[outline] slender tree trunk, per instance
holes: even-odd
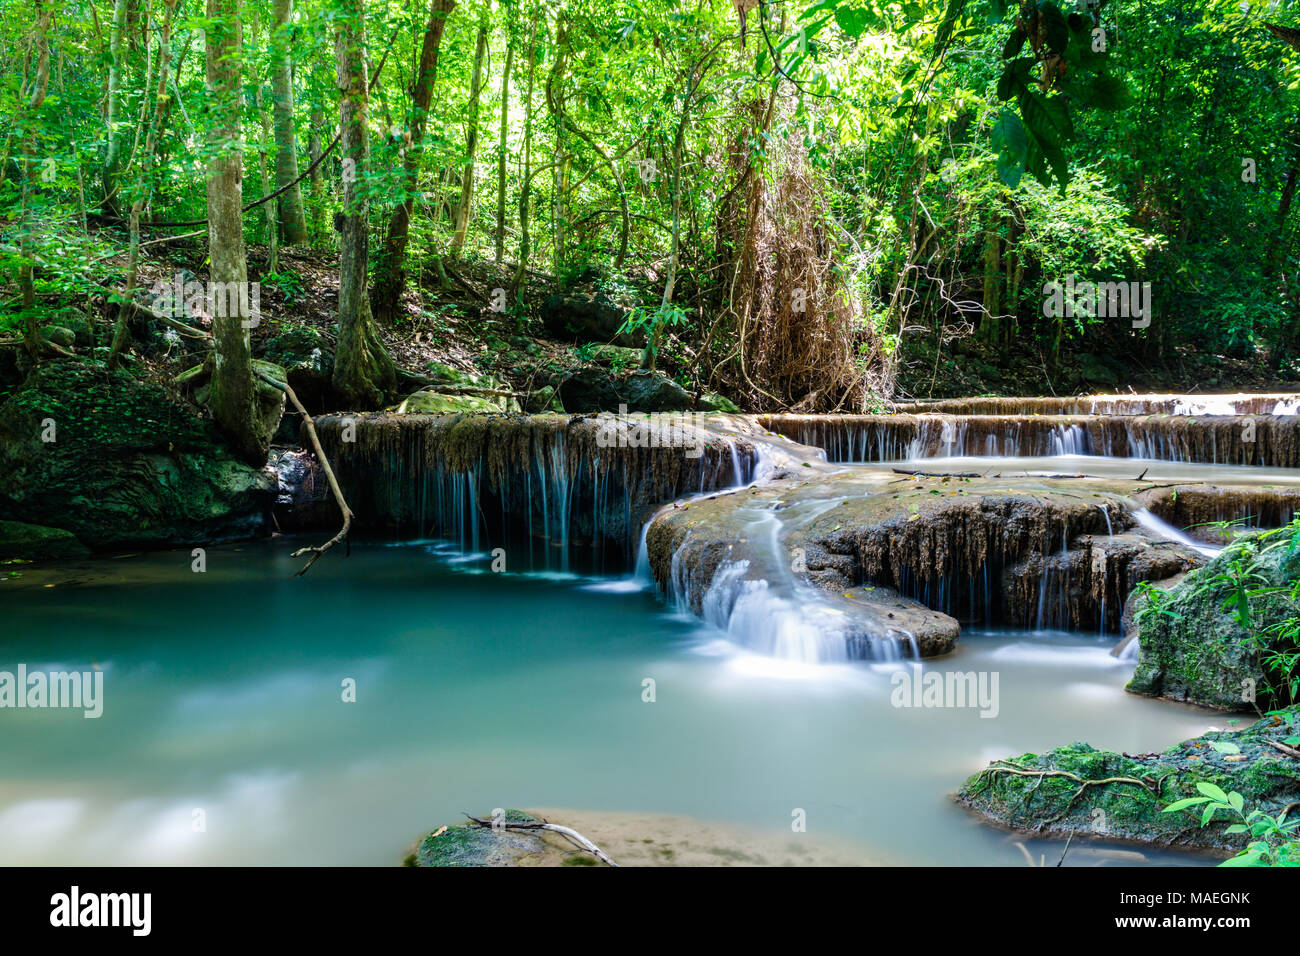
[[[311,129],[308,141],[308,151],[312,169],[309,179],[312,199],[311,208],[311,225],[310,229],[313,242],[320,243],[325,235],[324,217],[326,188],[324,175],[318,162],[322,154],[322,137],[321,132],[325,127],[325,110],[321,103],[313,101],[310,112]]]
[[[254,85],[254,111],[259,124],[258,153],[258,169],[262,195],[266,196],[274,191],[268,171],[268,152],[273,137],[271,116],[265,105],[262,83],[256,81]],[[272,273],[278,271],[278,227],[276,207],[278,200],[273,200],[261,206],[267,249],[266,271]],[[259,14],[255,11],[252,18],[252,46],[256,48],[259,41],[261,20]],[[274,24],[268,33],[268,51],[274,56]]]
[[[265,107],[260,86],[255,88],[255,109],[259,119],[260,133],[258,152],[259,175],[264,196],[274,191],[268,171],[267,155],[269,142],[273,139],[272,120]],[[276,209],[282,197],[262,205],[268,249],[266,271],[272,273],[278,272],[278,229]]]
[[[540,12],[535,10],[530,29],[527,52],[529,65],[528,70],[527,90],[524,102],[525,123],[521,183],[519,203],[520,231],[519,259],[512,283],[511,293],[519,305],[523,305],[523,286],[531,250],[531,240],[529,228],[529,210],[530,194],[533,172],[531,162],[533,115],[532,104],[535,78],[537,29]]]
[[[685,134],[688,123],[691,97],[689,93],[683,103],[683,113],[675,135],[673,154],[673,184],[672,227],[669,264],[660,309],[654,325],[652,334],[643,355],[642,368],[655,370],[667,315],[672,303],[679,255],[681,194],[681,171]]]
[[[206,81],[211,153],[207,182],[210,276],[208,297],[214,343],[209,402],[215,421],[241,458],[251,463],[265,463],[269,441],[280,415],[265,415],[253,371],[249,330],[254,319],[242,308],[231,308],[232,302],[248,302],[247,272],[242,219],[242,94],[242,45],[239,0],[206,0]]]
[[[271,76],[276,150],[275,156],[276,188],[283,188],[288,184],[294,184],[278,197],[280,229],[287,244],[305,243],[309,237],[298,178],[297,141],[294,120],[294,96],[292,76],[291,32],[292,28],[293,0],[274,0],[274,23],[270,37]]]
[[[506,60],[502,79],[501,92],[500,135],[498,149],[497,234],[495,253],[495,260],[498,265],[503,261],[506,229],[506,181],[509,85],[515,47],[513,30],[509,31]]]
[[[996,232],[991,227],[985,230],[984,263],[983,305],[985,313],[980,319],[979,337],[987,343],[997,345],[999,341],[1001,306],[1001,257],[1000,250],[1001,242]]]
[[[456,5],[456,0],[432,0],[429,17],[423,37],[419,63],[412,88],[412,113],[410,141],[406,147],[403,165],[403,179],[404,199],[393,211],[378,259],[375,286],[371,298],[372,308],[377,321],[390,325],[396,319],[406,279],[404,264],[411,218],[418,189],[419,155],[427,127],[427,119],[436,77],[439,50],[446,23]]]
[[[29,233],[28,228],[23,228],[20,249],[19,286],[24,319],[23,330],[24,345],[34,360],[39,358],[41,346]],[[43,105],[49,86],[49,35],[54,13],[47,0],[38,0],[35,39],[37,51],[37,61],[29,99],[26,105],[26,112],[35,127],[35,113]],[[34,130],[27,134],[22,167],[21,202],[20,218],[26,223],[33,171],[33,156],[36,146],[36,135]]]
[[[101,208],[105,215],[117,217],[117,193],[120,164],[120,132],[124,54],[123,47],[127,16],[128,0],[115,0],[110,36],[110,64],[107,86],[105,123],[108,137],[102,174],[103,194]]]
[[[110,369],[117,366],[129,343],[129,320],[134,308],[134,296],[138,283],[141,213],[148,201],[153,182],[157,145],[165,119],[168,81],[171,53],[170,46],[173,17],[178,0],[163,0],[165,8],[159,43],[159,73],[154,115],[148,126],[143,154],[140,159],[139,174],[130,210],[127,279],[124,297],[126,301],[119,304],[117,320],[111,348],[106,364]]]
[[[344,175],[339,302],[339,333],[333,383],[355,410],[379,407],[396,384],[395,366],[374,330],[367,288],[368,204],[362,182],[368,159],[367,118],[367,74],[365,53],[364,0],[346,0],[341,15],[334,22],[334,38],[340,106],[341,153]]]
[[[485,14],[479,29],[472,77],[467,128],[466,154],[462,178],[461,195],[455,219],[451,251],[452,258],[459,257],[465,242],[472,205],[474,180],[474,165],[478,136],[478,124],[482,85],[483,64],[488,40],[488,21]]]

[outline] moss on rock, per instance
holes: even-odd
[[[1041,754],[1027,753],[1013,759],[996,761],[967,780],[955,797],[959,803],[1002,827],[1042,834],[1075,834],[1103,839],[1194,848],[1237,850],[1245,846],[1241,836],[1224,833],[1231,820],[1213,821],[1203,829],[1189,813],[1163,813],[1163,808],[1185,797],[1197,796],[1196,784],[1203,781],[1243,795],[1247,810],[1262,810],[1273,815],[1300,799],[1300,762],[1269,745],[1271,741],[1281,741],[1300,733],[1300,709],[1294,708],[1261,719],[1245,729],[1214,732],[1186,740],[1160,754],[1131,755],[1100,751],[1084,743],[1076,743]]]
[[[1300,550],[1259,548],[1260,535],[1251,535],[1238,540],[1203,568],[1190,572],[1161,599],[1159,609],[1149,607],[1149,597],[1135,596],[1130,614],[1136,622],[1139,645],[1138,665],[1126,689],[1136,693],[1194,703],[1229,711],[1247,711],[1276,704],[1269,691],[1260,645],[1251,639],[1263,627],[1295,613],[1289,602],[1275,595],[1251,599],[1252,624],[1244,626],[1224,603],[1233,590],[1232,579],[1239,573],[1243,557],[1257,576],[1251,580],[1251,588],[1286,586],[1300,577]]]
[[[0,516],[66,530],[93,548],[146,544],[176,544],[264,534],[276,480],[264,469],[238,462],[226,449],[212,425],[170,397],[163,389],[128,372],[75,361],[42,364],[0,408]]]

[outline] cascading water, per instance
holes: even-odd
[[[737,644],[770,656],[820,662],[862,657],[889,659],[922,652],[916,634],[875,612],[857,614],[854,607],[793,571],[783,538],[818,509],[805,502],[783,514],[757,509],[734,558],[679,561],[691,538],[678,543],[669,575],[654,572],[647,521],[664,500],[684,510],[700,500],[803,476],[837,474],[837,462],[885,461],[867,495],[888,495],[899,471],[1028,480],[1039,474],[1054,490],[1062,479],[1197,481],[1215,477],[1215,460],[1248,462],[1250,497],[1213,497],[1199,486],[1160,501],[1141,497],[1122,506],[1133,516],[1118,528],[1107,505],[1098,520],[1070,519],[1015,558],[993,555],[950,574],[900,564],[886,585],[904,599],[961,619],[1042,628],[1115,629],[1123,599],[1136,581],[1127,570],[1134,545],[1105,544],[1134,526],[1154,540],[1173,542],[1207,558],[1221,550],[1176,529],[1245,510],[1260,524],[1286,522],[1300,505],[1300,496],[1279,485],[1290,477],[1281,467],[1297,454],[1297,421],[1285,396],[1272,399],[1171,403],[1178,415],[962,415],[943,412],[888,416],[717,416],[675,433],[612,417],[405,416],[361,420],[356,443],[342,440],[340,420],[323,419],[317,427],[361,523],[448,538],[468,553],[505,548],[513,566],[572,572],[575,567],[630,573],[601,587],[639,590],[657,577],[675,603],[701,616]],[[1256,409],[1255,443],[1242,442],[1241,410]],[[615,444],[597,440],[613,421],[627,433]],[[1095,405],[1112,414],[1118,403]],[[931,494],[957,494],[955,486]]]

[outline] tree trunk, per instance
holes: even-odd
[[[122,79],[124,55],[123,44],[126,27],[128,0],[116,0],[110,34],[110,64],[107,87],[105,123],[108,137],[102,174],[103,194],[101,208],[104,215],[117,217],[117,201],[118,175],[120,167],[120,140],[119,125],[121,121]]]
[[[513,30],[509,35],[506,58],[501,87],[501,103],[500,136],[498,150],[497,234],[496,239],[495,260],[498,265],[503,261],[506,225],[506,183],[509,83],[515,48]]]
[[[23,228],[21,232],[19,280],[21,302],[24,315],[23,334],[24,345],[34,360],[40,357],[41,345],[30,245],[29,229]],[[34,114],[43,104],[48,91],[49,77],[49,33],[53,18],[53,9],[43,0],[38,0],[35,42],[37,50],[36,75],[31,86],[31,95],[26,107],[27,114]],[[23,150],[25,157],[22,166],[21,201],[21,219],[26,223],[32,176],[32,157],[35,152],[36,133],[32,131],[28,135],[28,146]]]
[[[375,271],[376,279],[371,301],[375,318],[381,323],[390,324],[398,317],[400,299],[406,280],[404,262],[415,198],[418,191],[419,149],[425,136],[428,112],[435,83],[439,49],[446,23],[456,5],[456,0],[432,0],[429,17],[424,34],[419,63],[412,89],[412,113],[410,141],[405,150],[403,169],[404,200],[395,208],[391,217]]]
[[[528,44],[528,72],[527,91],[524,103],[525,124],[519,205],[520,229],[519,261],[511,285],[511,294],[519,305],[523,305],[523,286],[526,275],[527,265],[531,252],[531,240],[529,228],[529,205],[532,176],[531,155],[533,114],[532,101],[534,89],[536,58],[536,41],[539,12],[535,12],[530,29]]]
[[[265,463],[269,441],[280,415],[267,427],[270,414],[262,414],[262,401],[253,372],[249,329],[254,319],[242,308],[231,308],[232,291],[237,302],[247,301],[247,273],[242,219],[241,36],[239,0],[206,0],[206,72],[210,146],[207,187],[210,275],[208,296],[214,342],[209,403],[215,421],[240,457],[252,464]]]
[[[652,370],[656,368],[664,327],[673,298],[679,253],[681,192],[681,168],[685,134],[688,123],[691,97],[689,91],[683,102],[683,113],[676,132],[673,153],[673,186],[672,225],[670,256],[664,290],[658,315],[655,320],[653,330],[643,355],[642,368]]]
[[[280,226],[285,243],[296,244],[307,242],[308,234],[300,187],[297,182],[298,176],[297,142],[294,121],[294,96],[292,80],[292,55],[290,49],[293,0],[274,0],[274,22],[270,36],[271,75],[276,152],[275,165],[277,189],[293,183],[277,200]]]
[[[165,8],[159,43],[159,74],[154,116],[148,127],[143,155],[140,160],[140,170],[130,210],[127,279],[124,297],[126,301],[119,304],[117,321],[110,351],[106,364],[111,369],[117,366],[129,343],[129,322],[133,309],[134,295],[138,282],[141,215],[151,192],[157,145],[165,119],[170,58],[171,29],[177,0],[163,0]]]
[[[999,334],[1001,322],[1001,240],[993,228],[985,229],[983,302],[984,314],[980,319],[979,336],[982,341],[996,346],[999,342]]]
[[[368,204],[362,182],[368,158],[367,119],[367,74],[365,54],[364,0],[347,0],[341,14],[335,21],[335,49],[340,106],[341,155],[344,175],[339,302],[339,333],[333,383],[355,410],[372,409],[381,405],[395,385],[397,370],[374,329],[367,290]]]
[[[479,109],[481,96],[483,65],[488,37],[488,22],[485,14],[479,29],[472,77],[467,128],[466,153],[462,178],[461,195],[455,218],[451,252],[453,258],[459,257],[466,238],[473,197],[474,167],[478,134]]]
[[[313,242],[319,243],[326,234],[325,217],[324,218],[326,189],[324,175],[318,162],[322,154],[322,131],[325,127],[325,111],[323,106],[318,100],[311,104],[310,115],[311,128],[308,141],[308,151],[312,169],[309,179],[312,199],[311,208],[311,234]]]

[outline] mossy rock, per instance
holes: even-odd
[[[721,413],[736,414],[741,412],[741,408],[729,399],[717,393],[710,392],[702,395],[699,401],[699,410]]]
[[[40,335],[48,341],[65,349],[72,349],[76,342],[76,336],[73,330],[59,325],[47,325],[40,328]]]
[[[339,406],[342,402],[332,383],[335,360],[329,340],[314,328],[304,326],[289,328],[266,340],[259,350],[262,358],[284,369],[288,382],[301,402],[314,414]]]
[[[72,534],[66,530],[21,522],[0,520],[0,559],[15,559],[37,560],[74,558],[89,554],[89,550]]]
[[[505,412],[507,398],[487,395],[465,394],[446,394],[431,390],[421,390],[413,393],[392,409],[397,414],[442,414],[460,412]]]
[[[1199,795],[1195,786],[1202,781],[1243,795],[1246,810],[1261,810],[1274,816],[1300,798],[1300,761],[1272,747],[1269,742],[1280,742],[1300,734],[1300,709],[1293,708],[1259,720],[1245,729],[1214,732],[1188,739],[1159,754],[1127,755],[1097,750],[1085,743],[1076,743],[1041,754],[1029,753],[993,764],[967,780],[955,797],[959,803],[998,825],[1038,834],[1076,835],[1127,842],[1236,851],[1244,847],[1243,836],[1225,833],[1232,820],[1215,820],[1203,828],[1191,813],[1164,813],[1162,809],[1178,800]]]
[[[601,345],[590,348],[590,361],[600,365],[624,368],[636,368],[640,366],[644,353],[642,349],[612,345]]]
[[[1253,627],[1242,626],[1224,605],[1232,586],[1220,577],[1231,572],[1233,561],[1246,550],[1260,549],[1256,571],[1262,576],[1255,586],[1285,586],[1300,577],[1300,550],[1291,553],[1286,547],[1268,548],[1269,538],[1258,535],[1243,536],[1200,569],[1194,570],[1168,591],[1159,613],[1143,613],[1148,599],[1135,596],[1131,613],[1137,623],[1139,661],[1126,689],[1135,693],[1194,703],[1228,711],[1247,711],[1276,704],[1270,697],[1260,646],[1250,638],[1268,625],[1290,616],[1293,610],[1285,599],[1274,596],[1252,598]]]
[[[540,388],[528,397],[526,410],[531,414],[550,412],[565,414],[565,409],[554,387],[548,385]]]
[[[521,856],[546,852],[539,832],[508,830],[495,830],[468,822],[431,832],[424,837],[414,854],[405,861],[408,865],[426,867],[496,867],[516,865]],[[522,810],[505,810],[504,819],[510,823],[531,823],[540,821]]]
[[[243,463],[232,456],[211,423],[172,399],[163,389],[125,370],[109,371],[98,365],[71,360],[44,362],[0,408],[0,516],[69,531],[90,547],[179,544],[255,536],[266,532],[276,481],[264,468]]]

